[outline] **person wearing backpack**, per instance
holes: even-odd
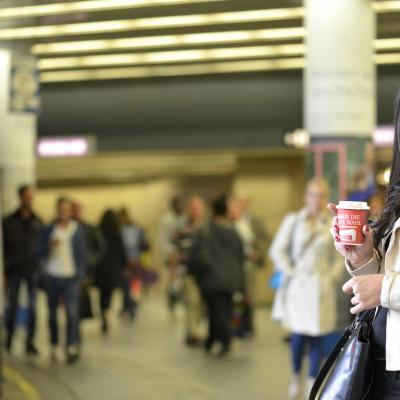
[[[210,352],[217,341],[222,345],[218,356],[225,356],[229,354],[231,349],[231,321],[233,305],[233,294],[238,291],[243,291],[244,281],[243,265],[245,260],[243,244],[240,238],[228,216],[228,210],[227,197],[223,194],[212,203],[213,218],[196,236],[189,257],[188,267],[198,284],[207,308],[209,326],[208,337],[205,343],[205,351]]]
[[[291,332],[290,340],[293,378],[289,388],[289,399],[296,399],[300,393],[300,380],[303,357],[307,346],[310,358],[309,373],[305,390],[307,399],[317,375],[323,356],[323,336],[335,330],[336,320],[336,287],[342,271],[341,262],[331,242],[329,233],[330,219],[325,207],[330,192],[328,183],[323,178],[314,178],[307,183],[305,197],[305,207],[298,212],[287,215],[284,219],[274,239],[270,249],[270,256],[275,265],[276,269],[281,271],[283,275],[283,283],[280,289],[282,303],[280,313],[281,324]]]

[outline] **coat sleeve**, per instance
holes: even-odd
[[[5,275],[7,276],[11,271],[12,266],[10,261],[11,261],[12,254],[11,233],[9,227],[10,223],[9,218],[5,218],[2,222],[2,235],[3,247],[4,269]]]
[[[382,306],[396,311],[400,311],[400,260],[400,240],[397,239],[397,257],[395,261],[396,265],[390,266],[386,272],[382,282],[381,299],[381,304]]]
[[[345,260],[346,269],[347,269],[350,275],[354,277],[357,276],[375,274],[382,273],[382,266],[384,265],[383,260],[380,260],[376,252],[374,252],[374,254],[372,258],[365,264],[357,268],[354,268],[348,260]]]
[[[72,245],[75,246],[75,251],[77,267],[78,278],[83,280],[86,276],[87,271],[86,269],[87,259],[86,255],[85,236],[82,226],[79,226],[76,233],[76,237]]]
[[[292,231],[294,227],[295,219],[296,218],[295,214],[291,214],[286,216],[281,224],[271,245],[269,254],[274,264],[276,270],[280,270],[286,274],[290,275],[292,271],[292,264],[290,258],[290,243],[292,235]]]
[[[36,251],[37,258],[42,261],[48,257],[50,249],[50,243],[51,237],[53,230],[53,225],[49,225],[42,228],[40,233]]]

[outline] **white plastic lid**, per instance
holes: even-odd
[[[369,210],[370,208],[367,202],[346,201],[340,201],[338,207],[337,205],[337,209],[344,209],[363,210]]]

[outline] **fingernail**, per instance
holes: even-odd
[[[337,235],[335,238],[336,243],[337,242],[341,241],[340,240],[340,239]]]

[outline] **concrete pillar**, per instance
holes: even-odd
[[[374,63],[372,42],[375,37],[376,22],[371,0],[306,0],[307,56],[307,65],[304,72],[304,113],[305,127],[312,139],[310,167],[310,174],[324,175],[331,181],[336,199],[346,197],[349,185],[356,170],[364,164],[364,147],[371,137],[376,122],[376,72]]]
[[[1,211],[5,213],[10,212],[17,204],[16,189],[23,184],[34,184],[36,179],[36,169],[35,156],[37,121],[36,112],[38,108],[38,90],[37,81],[34,70],[34,61],[28,56],[13,53],[10,49],[0,47],[0,175]]]

